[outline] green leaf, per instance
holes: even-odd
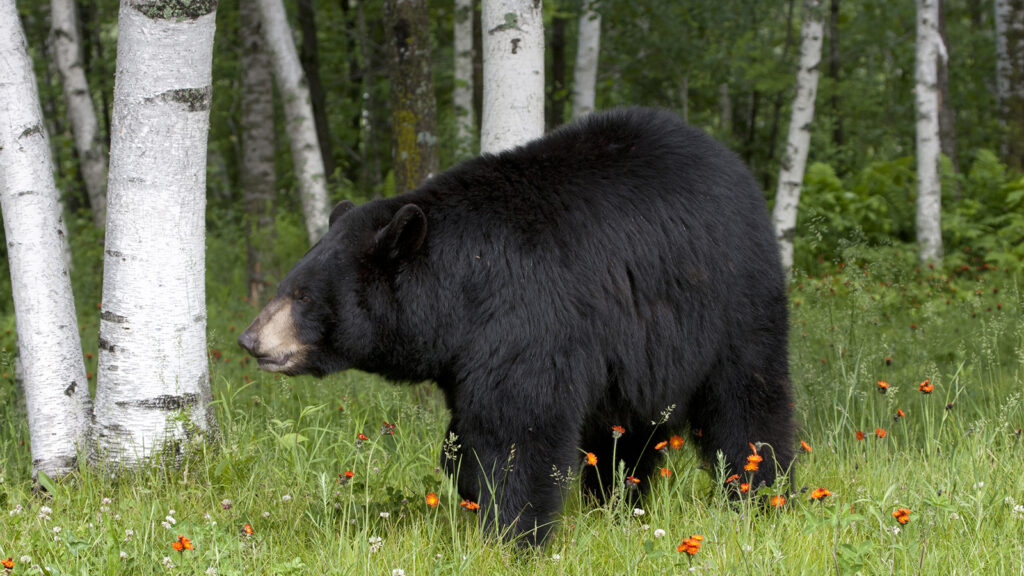
[[[54,483],[50,477],[46,473],[42,471],[38,471],[37,481],[40,486],[45,489],[47,493],[51,495],[51,497],[56,497],[56,488]]]

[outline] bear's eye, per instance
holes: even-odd
[[[305,294],[299,290],[295,290],[293,293],[293,299],[297,300],[303,303],[309,303],[312,299],[306,294]]]

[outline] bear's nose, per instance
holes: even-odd
[[[251,328],[244,331],[239,337],[237,341],[240,346],[252,355],[255,353],[256,337],[255,332]]]

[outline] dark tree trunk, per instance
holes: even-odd
[[[945,15],[946,3],[939,0],[939,11],[938,30],[943,43],[946,47],[947,59],[943,59],[940,55],[937,64],[937,79],[939,91],[939,114],[940,144],[942,153],[949,158],[955,171],[957,167],[955,113],[950,94],[948,58],[950,55],[945,26]]]
[[[257,308],[262,307],[264,290],[268,284],[266,247],[273,244],[273,203],[275,187],[275,139],[272,65],[262,32],[259,13],[254,0],[240,0],[240,35],[242,50],[240,58],[241,78],[241,182],[245,212],[248,289],[249,304]]]
[[[300,59],[308,84],[316,127],[318,141],[324,166],[325,175],[329,178],[333,175],[335,164],[329,126],[327,119],[325,94],[319,71],[319,63],[315,15],[312,4],[312,0],[298,0],[298,14],[302,37]]]
[[[755,173],[754,161],[755,143],[757,128],[757,117],[759,112],[760,100],[760,91],[754,90],[750,97],[750,105],[748,111],[746,131],[744,142],[744,156],[745,160]]]
[[[483,50],[481,33],[482,27],[482,19],[481,6],[479,2],[474,0],[473,21],[473,98],[474,116],[477,120],[477,136],[479,136],[482,115],[483,95],[483,65],[482,54]]]
[[[836,146],[842,146],[844,142],[842,116],[840,110],[839,83],[840,58],[839,33],[840,0],[831,0],[830,4],[829,33],[829,75],[832,85],[831,105],[833,118],[833,138]]]
[[[429,10],[427,0],[385,0],[385,16],[388,52],[394,180],[396,194],[416,188],[429,176],[437,173],[439,164],[435,97],[431,72]]]
[[[568,19],[556,15],[552,20],[552,36],[549,48],[552,55],[551,81],[548,86],[547,117],[546,123],[548,131],[556,128],[564,122],[564,115],[566,91],[565,87],[566,63],[566,56],[565,51],[566,47],[565,36]]]
[[[767,158],[769,162],[773,162],[775,158],[775,153],[778,136],[782,107],[784,103],[785,90],[780,90],[775,96],[773,106],[771,125],[768,143],[768,151]],[[781,59],[786,63],[793,39],[793,28],[794,0],[789,0],[787,6],[786,38]],[[766,189],[771,189],[770,182],[771,175],[767,171],[764,178],[763,187]]]
[[[375,39],[371,37],[365,11],[364,0],[357,0],[356,13],[358,37],[363,58],[362,77],[362,86],[361,90],[365,97],[360,99],[362,103],[360,110],[363,136],[363,169],[362,180],[364,189],[372,190],[375,198],[380,196],[382,182],[382,173],[379,153],[378,136],[381,126],[377,121],[377,100],[375,88],[376,80],[376,68],[378,60]]]

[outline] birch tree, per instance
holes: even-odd
[[[385,5],[389,67],[391,116],[395,190],[397,194],[416,188],[431,175],[438,171],[438,144],[435,100],[430,61],[430,30],[427,0],[386,0]]]
[[[292,37],[282,0],[257,0],[264,35],[272,60],[274,76],[283,101],[290,147],[309,241],[312,246],[327,231],[329,211],[326,181],[309,91]]]
[[[212,415],[207,356],[205,292],[205,171],[212,87],[211,70],[216,11],[215,0],[195,1],[187,5],[177,0],[121,0],[119,15],[102,303],[99,342],[98,373],[93,432],[97,457],[125,466],[141,464],[165,448],[177,448],[194,434],[217,431]]]
[[[23,381],[28,417],[33,473],[42,472],[50,476],[61,476],[75,469],[78,450],[85,448],[90,400],[72,290],[63,248],[63,228],[59,198],[31,60],[27,52],[25,35],[13,0],[0,0],[0,108],[0,201],[7,247]]]
[[[273,117],[273,80],[270,60],[261,31],[261,24],[254,0],[240,0],[240,36],[243,48],[240,62],[241,78],[241,177],[246,215],[247,272],[249,287],[249,302],[255,307],[260,307],[266,282],[264,250],[268,230],[273,230],[272,206],[275,188],[275,133]]]
[[[790,269],[794,263],[793,246],[800,195],[810,143],[810,129],[814,116],[818,79],[818,67],[821,61],[823,34],[823,23],[820,0],[804,0],[804,17],[801,29],[800,61],[785,153],[781,166],[772,219],[779,245],[784,269]]]
[[[1024,169],[1024,0],[995,0],[996,58],[996,86],[998,110],[1006,129],[1002,145],[1002,152],[1008,164],[1019,169]]]
[[[938,30],[939,7],[938,0],[917,0],[915,79],[917,182],[918,189],[916,223],[919,257],[922,262],[941,262],[943,251],[941,232],[941,183],[939,173],[940,146],[939,123],[938,60],[946,56]]]
[[[60,75],[66,104],[82,175],[89,200],[94,223],[99,228],[105,223],[107,163],[105,146],[100,136],[96,112],[82,63],[75,0],[51,0],[52,37],[56,64]]]
[[[481,17],[483,42],[483,105],[480,148],[482,153],[494,153],[515,147],[542,135],[544,131],[544,37],[541,0],[483,0]]]
[[[578,44],[575,63],[573,85],[573,119],[579,118],[593,112],[595,106],[596,82],[600,47],[601,15],[594,6],[595,1],[588,1],[585,5],[579,19]]]
[[[454,79],[453,102],[457,133],[457,144],[456,157],[460,159],[472,156],[474,137],[473,94],[473,13],[472,0],[455,0],[453,33],[454,49]]]

